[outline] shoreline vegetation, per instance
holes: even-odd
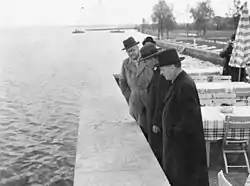
[[[205,37],[198,37],[194,35],[196,31],[189,32],[189,34],[185,33],[185,30],[175,30],[174,32],[170,32],[169,37],[165,34],[162,39],[156,40],[158,45],[161,47],[166,48],[175,48],[179,52],[182,54],[186,55],[202,60],[208,61],[214,64],[215,65],[220,65],[220,67],[223,63],[223,59],[219,56],[219,52],[214,52],[213,50],[209,50],[205,48],[203,49],[197,46],[205,45],[208,47],[215,47],[215,49],[220,49],[222,50],[226,46],[230,36],[231,36],[232,32],[232,30],[228,30],[218,31],[210,30],[206,33],[208,37],[204,38]],[[148,29],[143,31],[142,33],[150,35],[154,37],[157,37],[157,30]],[[179,42],[184,42],[182,43],[177,43]],[[185,45],[185,44],[189,44],[190,45]],[[195,41],[195,46],[194,44]]]
[[[198,41],[210,40],[217,44],[220,42],[224,44],[229,40],[229,38],[237,29],[241,13],[243,6],[243,0],[232,0],[234,6],[228,10],[228,11],[224,16],[220,16],[216,15],[211,5],[211,0],[204,0],[197,2],[195,6],[190,7],[188,6],[186,10],[186,18],[185,22],[181,23],[177,22],[174,13],[174,7],[165,0],[159,0],[152,8],[151,18],[147,19],[143,18],[141,24],[137,25],[137,29],[141,32],[147,34],[155,36],[161,40],[165,39],[186,40],[190,40],[195,38]]]

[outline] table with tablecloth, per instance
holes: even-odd
[[[227,81],[223,82],[224,81],[220,82],[197,82],[196,85],[198,92],[201,93],[219,92],[219,91],[227,93],[233,92],[239,90],[250,91],[250,83],[240,82],[233,82]]]
[[[183,68],[188,74],[192,76],[195,75],[204,75],[202,76],[209,75],[219,75],[221,74],[221,70],[222,69],[213,67],[201,68],[197,68],[183,67]]]
[[[223,138],[224,132],[225,131],[224,127],[224,123],[226,115],[246,116],[250,116],[250,106],[234,106],[233,108],[233,112],[231,113],[222,113],[221,110],[222,107],[216,106],[207,106],[205,107],[201,107],[202,116],[203,122],[203,126],[204,134],[206,142],[207,157],[208,165],[209,167],[210,153],[210,144],[212,141],[216,141]],[[229,131],[229,136],[235,139],[249,139],[250,135],[250,130],[246,129],[233,129]]]
[[[250,97],[242,97],[242,93],[247,91],[250,96],[250,85],[249,83],[241,82],[237,82],[223,81],[221,82],[196,82],[196,86],[198,91],[201,104],[202,105],[209,106],[213,105],[215,106],[223,104],[221,103],[226,103],[230,105],[235,105],[239,103],[238,101],[245,101],[245,105],[249,104],[248,103],[248,98]]]

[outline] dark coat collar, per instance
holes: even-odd
[[[166,103],[166,102],[170,97],[172,95],[173,91],[174,88],[176,83],[180,82],[184,78],[188,76],[186,72],[183,70],[182,70],[176,78],[172,83],[172,84],[169,89],[164,99],[164,103]]]

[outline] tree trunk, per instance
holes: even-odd
[[[158,26],[157,24],[158,30],[158,39],[160,39],[160,18],[158,21]]]
[[[158,39],[160,39],[160,27],[158,25]]]
[[[206,28],[204,26],[203,31],[203,36],[207,35],[206,34]]]

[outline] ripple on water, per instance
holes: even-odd
[[[0,149],[0,181],[1,185],[16,184],[20,185],[39,184],[66,184],[72,183],[69,181],[73,179],[76,148],[77,127],[79,118],[79,109],[78,102],[79,98],[71,96],[68,91],[64,91],[64,96],[50,90],[49,94],[53,97],[49,100],[46,95],[33,97],[34,100],[19,96],[13,96],[1,97],[0,102]],[[24,178],[17,175],[28,175]]]

